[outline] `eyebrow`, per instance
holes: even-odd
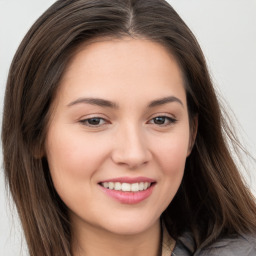
[[[67,105],[68,107],[79,104],[87,104],[96,105],[101,107],[105,107],[117,109],[119,108],[118,104],[114,102],[107,100],[99,98],[78,98],[77,100],[73,101]],[[150,108],[151,108],[169,103],[176,102],[180,104],[182,106],[184,106],[181,100],[178,98],[174,96],[168,96],[170,97],[166,97],[154,100],[149,103],[147,107]]]
[[[115,103],[104,99],[96,98],[78,98],[78,99],[72,102],[67,105],[69,107],[74,105],[83,103],[88,104],[95,105],[103,107],[116,108],[114,109],[118,108],[118,105]]]
[[[181,100],[178,98],[174,96],[168,96],[170,97],[166,97],[159,99],[155,100],[151,102],[150,103],[148,106],[150,108],[162,105],[169,103],[176,102],[180,104],[180,105],[184,107],[184,106]]]

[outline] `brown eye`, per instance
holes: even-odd
[[[165,124],[166,120],[166,117],[157,117],[153,119],[155,124],[161,125]]]
[[[82,120],[79,122],[82,123],[83,125],[90,126],[97,126],[95,127],[100,126],[106,124],[106,120],[102,118],[98,117],[92,117],[94,118],[90,118]]]
[[[101,118],[92,118],[87,120],[88,124],[93,125],[99,125],[101,121]]]
[[[155,125],[163,126],[172,124],[176,122],[176,119],[166,116],[158,116],[156,117],[151,120],[150,119],[150,123],[157,124]]]

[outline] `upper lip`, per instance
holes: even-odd
[[[109,179],[103,180],[98,183],[111,182],[129,183],[133,183],[146,182],[152,183],[156,182],[155,180],[147,177],[138,176],[140,177],[120,177]]]

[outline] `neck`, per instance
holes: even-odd
[[[77,256],[93,256],[97,255],[112,256],[131,256],[129,255],[138,256],[159,256],[161,249],[161,235],[160,220],[153,224],[150,228],[137,234],[120,234],[112,233],[108,231],[88,224],[80,225],[73,230],[73,234],[75,234],[72,245],[73,251],[72,255]]]

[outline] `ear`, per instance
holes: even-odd
[[[198,115],[195,115],[190,122],[190,139],[187,153],[187,157],[189,156],[192,150],[195,143],[198,127]]]

